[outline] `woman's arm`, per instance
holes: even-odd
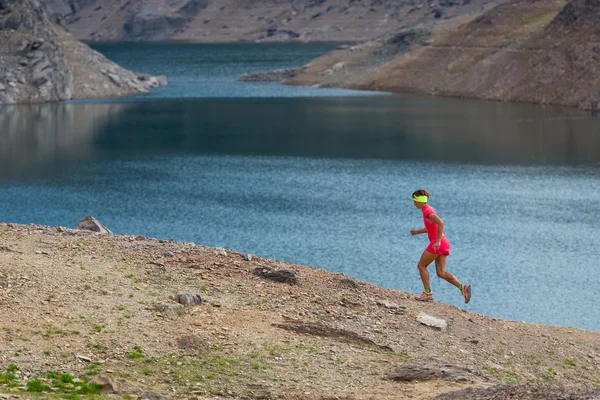
[[[443,234],[444,228],[444,222],[435,214],[429,214],[427,218],[431,219],[430,220],[438,225],[438,229],[437,236],[436,240],[433,246],[435,250],[439,249],[441,240]]]
[[[415,236],[415,235],[427,233],[427,232],[426,228],[423,228],[419,230],[410,230],[411,235]]]

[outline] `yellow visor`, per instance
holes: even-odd
[[[413,196],[413,200],[416,202],[423,203],[427,203],[428,199],[428,197],[423,195],[421,196]]]

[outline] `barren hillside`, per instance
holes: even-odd
[[[333,52],[314,61],[300,70],[287,84],[334,86],[397,92],[415,92],[493,100],[526,102],[574,106],[586,109],[598,109],[600,82],[600,33],[598,29],[600,18],[600,0],[511,0],[476,17],[447,21],[436,26],[410,29],[386,38]],[[395,49],[392,57],[380,57],[389,48]]]
[[[393,31],[419,23],[442,20],[462,15],[479,12],[503,0],[415,0],[407,1],[385,0],[151,0],[145,1],[101,0],[45,0],[56,19],[63,20],[74,35],[81,40],[104,41],[122,41],[177,40],[195,42],[282,41],[301,41],[340,42],[368,40]]]
[[[65,228],[0,223],[0,370],[0,397],[7,399],[57,396],[86,398],[97,392],[105,398],[180,399],[489,399],[593,399],[600,395],[600,333],[494,319],[441,303],[424,304],[414,301],[409,293],[384,289],[343,275],[226,250],[135,236],[115,236]],[[424,314],[444,321],[446,326],[428,326]],[[475,287],[473,301],[478,301]]]

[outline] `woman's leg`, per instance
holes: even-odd
[[[447,255],[439,255],[435,260],[437,276],[445,280],[460,289],[461,289],[461,284],[456,278],[453,274],[445,270]]]
[[[419,261],[418,266],[419,271],[420,275],[424,288],[426,292],[430,291],[430,284],[429,275],[427,269],[428,265],[432,262],[437,259],[438,255],[434,254],[424,251]],[[437,267],[437,260],[436,265]]]

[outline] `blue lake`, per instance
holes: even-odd
[[[302,65],[333,47],[326,45],[147,45],[104,45],[96,47],[112,59],[136,71],[169,75],[170,85],[143,96],[122,99],[27,106],[0,106],[0,221],[71,226],[86,215],[94,215],[115,232],[181,240],[242,251],[338,272],[379,285],[418,293],[422,290],[416,264],[427,243],[425,237],[411,237],[408,230],[422,227],[421,215],[413,206],[409,194],[423,187],[432,194],[431,202],[445,222],[452,249],[447,268],[461,280],[473,285],[473,301],[465,307],[457,290],[436,277],[431,267],[433,289],[438,300],[496,317],[600,330],[600,278],[597,272],[597,217],[600,213],[600,119],[572,109],[328,89],[288,87],[270,83],[247,83],[234,81],[241,73]]]

